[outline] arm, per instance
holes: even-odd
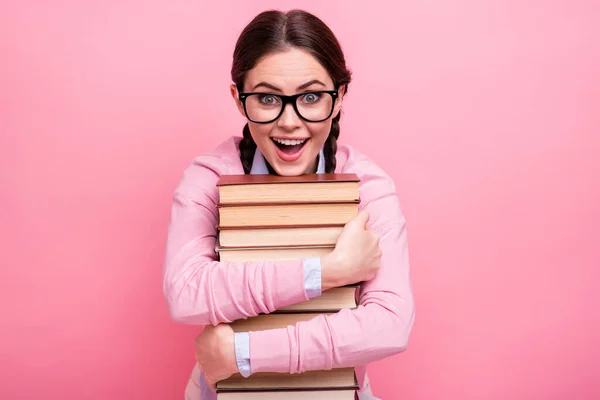
[[[331,316],[319,316],[286,328],[249,332],[251,373],[262,372],[277,372],[296,373],[306,371],[363,365],[392,355],[404,350],[407,345],[414,318],[413,298],[409,278],[409,266],[405,220],[392,184],[384,184],[388,189],[365,205],[370,215],[368,227],[380,236],[379,244],[382,251],[381,268],[373,279],[363,284],[358,308],[354,310],[344,309]]]
[[[218,191],[216,183],[220,175],[216,168],[224,163],[216,157],[204,156],[196,159],[186,170],[183,177],[174,194],[169,227],[163,275],[163,290],[173,319],[179,322],[203,325],[222,323],[270,312],[278,308],[303,301],[320,294],[320,290],[305,288],[305,282],[320,280],[320,270],[316,276],[310,260],[296,260],[272,262],[262,261],[238,263],[217,261],[215,250],[218,216],[216,205],[218,201]]]

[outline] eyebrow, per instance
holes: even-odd
[[[264,87],[270,89],[281,92],[283,92],[281,89],[269,83],[263,81],[261,82],[260,82],[252,88],[253,91],[260,87]],[[313,79],[299,86],[296,90],[302,90],[314,84],[318,84],[324,87],[326,87],[326,85],[322,82],[316,79]]]

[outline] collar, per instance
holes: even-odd
[[[250,174],[269,174],[264,157],[260,151],[257,146],[255,151],[251,169]],[[325,164],[323,148],[321,148],[319,153],[319,157],[317,169],[316,173],[321,174],[325,172]]]

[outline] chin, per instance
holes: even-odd
[[[286,166],[282,166],[278,165],[273,167],[277,174],[283,176],[297,176],[305,174],[306,171],[309,167],[306,165]]]

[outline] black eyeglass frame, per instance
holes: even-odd
[[[327,120],[332,116],[336,101],[339,96],[338,88],[334,90],[323,90],[311,91],[290,95],[285,95],[263,92],[255,92],[239,93],[238,99],[242,102],[246,116],[251,122],[262,124],[267,124],[276,121],[283,113],[287,104],[289,103],[293,105],[294,110],[299,117],[305,121],[310,122],[321,122]],[[280,98],[282,102],[281,109],[278,115],[274,118],[268,121],[256,121],[250,118],[246,106],[246,99],[252,95],[263,95],[274,96]],[[331,95],[332,99],[332,106],[327,117],[319,120],[310,120],[301,115],[297,107],[297,103],[296,102],[299,97],[311,94],[321,94],[324,93]]]

